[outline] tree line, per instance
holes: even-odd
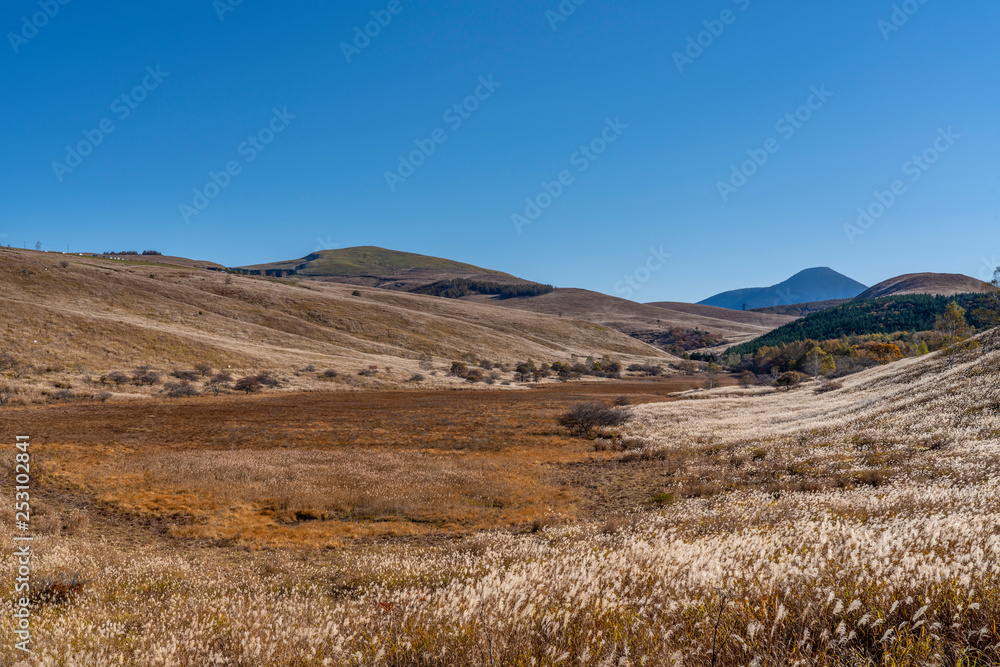
[[[755,355],[761,348],[780,346],[802,341],[826,341],[847,336],[864,336],[933,330],[937,319],[947,311],[949,303],[953,302],[965,311],[968,324],[979,332],[1000,324],[1000,305],[995,294],[964,294],[951,297],[924,295],[898,295],[852,302],[810,315],[785,325],[749,342],[729,348],[727,355]]]
[[[553,286],[536,283],[519,283],[515,284],[492,282],[467,279],[452,279],[437,282],[410,290],[411,293],[436,296],[445,298],[456,299],[473,294],[496,296],[501,299],[538,296],[550,293],[555,290]]]

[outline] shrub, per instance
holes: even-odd
[[[78,574],[68,575],[62,574],[51,576],[42,576],[32,582],[30,597],[32,604],[48,604],[59,605],[73,601],[84,589],[85,584]]]
[[[632,364],[626,369],[630,372],[639,373],[646,376],[653,377],[662,375],[664,371],[663,367],[659,365],[648,363],[643,364]]]
[[[573,406],[565,413],[558,418],[559,424],[568,429],[574,434],[585,437],[590,437],[595,429],[619,426],[623,425],[631,416],[629,412],[622,408],[616,408],[596,403],[581,403]]]
[[[0,353],[0,371],[13,370],[17,369],[20,365],[19,360],[8,352]]]
[[[188,382],[195,381],[199,379],[199,372],[192,370],[187,370],[175,369],[171,372],[171,376],[177,379]]]
[[[58,391],[51,395],[56,399],[66,401],[72,400],[76,398],[76,394],[72,390],[66,389],[62,389]]]
[[[63,269],[68,268],[69,264],[69,262],[65,260],[60,261],[60,265]]]
[[[352,290],[351,296],[358,297],[362,296],[362,293],[358,290],[354,290],[353,292]]]
[[[165,386],[163,391],[168,397],[175,398],[189,397],[199,395],[199,393],[194,386],[187,382],[182,382],[180,383],[169,383]]]
[[[408,381],[416,383],[422,382],[426,379],[424,375],[417,373],[412,375]]]
[[[113,394],[109,392],[101,392],[97,394],[96,393],[95,398],[99,400],[103,403],[112,398]]]
[[[613,401],[613,405],[618,407],[622,407],[631,405],[631,402],[628,396],[623,395],[618,397]]]
[[[449,373],[449,375],[457,377],[465,377],[468,372],[468,367],[466,363],[459,361],[453,361]]]
[[[780,375],[776,380],[777,387],[793,387],[803,382],[808,377],[801,373],[794,371],[790,371]]]
[[[130,380],[129,376],[124,373],[120,371],[115,371],[107,375],[105,379],[117,385],[122,385],[127,384]]]
[[[247,376],[239,379],[234,385],[234,389],[238,391],[242,391],[248,394],[254,393],[262,389],[262,385],[259,381],[257,376]]]
[[[326,379],[333,379],[337,378],[339,374],[336,370],[332,369],[328,369],[322,373],[322,377]]]
[[[204,363],[199,363],[194,366],[194,370],[203,377],[206,377],[212,374],[213,370],[210,364]]]
[[[161,380],[159,373],[155,371],[151,370],[147,367],[139,367],[132,373],[132,381],[138,386],[159,384]]]
[[[373,377],[377,375],[378,371],[374,369],[370,368],[359,370],[358,374],[359,376],[368,377]]]
[[[212,377],[209,382],[213,384],[224,384],[232,381],[233,377],[231,373],[225,370],[221,370]]]
[[[757,376],[750,371],[746,371],[739,377],[739,385],[743,388],[748,388],[756,384],[757,380]]]
[[[260,372],[256,377],[257,381],[263,386],[275,388],[281,386],[281,380],[269,371]]]
[[[833,381],[825,381],[820,386],[815,389],[815,393],[819,394],[826,393],[838,390],[843,388],[843,384],[839,382]]]
[[[478,368],[473,368],[475,369],[468,370],[464,377],[467,382],[472,383],[477,383],[483,381],[485,377],[485,375],[482,370]]]

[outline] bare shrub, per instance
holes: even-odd
[[[262,386],[257,377],[258,376],[248,376],[241,378],[235,383],[234,388],[237,391],[242,391],[248,394],[254,393],[261,390]]]
[[[199,363],[194,366],[194,370],[202,377],[207,377],[212,374],[213,370],[212,366],[206,363]]]
[[[21,366],[21,362],[14,356],[7,352],[0,353],[0,371],[15,370]]]
[[[653,377],[662,375],[664,371],[663,367],[659,365],[648,363],[643,364],[633,364],[627,367],[628,372],[638,373],[645,376]]]
[[[102,380],[106,380],[111,382],[117,385],[123,385],[129,383],[130,379],[128,375],[120,371],[115,371],[102,378]]]
[[[187,370],[175,369],[171,372],[171,376],[177,379],[188,382],[198,381],[199,377],[199,373],[195,370]]]
[[[616,408],[597,403],[581,403],[573,406],[565,413],[558,418],[559,424],[568,429],[573,434],[584,437],[591,437],[595,429],[621,426],[629,419],[630,413],[622,408]]]
[[[133,383],[140,386],[149,386],[159,384],[161,380],[159,373],[144,366],[134,370],[131,378]]]
[[[338,371],[333,369],[328,369],[322,373],[322,378],[331,380],[336,378],[340,375]]]
[[[274,388],[281,386],[282,382],[280,378],[279,378],[270,371],[265,371],[260,373],[255,377],[262,386]]]
[[[95,395],[94,399],[95,398],[103,403],[113,397],[113,393],[104,391],[106,392],[101,392]]]
[[[181,382],[179,383],[168,383],[164,388],[163,393],[172,398],[179,398],[196,396],[200,395],[198,391],[194,386],[187,382]]]
[[[61,605],[69,603],[76,599],[84,590],[85,583],[78,573],[68,574],[64,572],[52,575],[43,575],[32,581],[30,599],[33,604],[44,605]]]
[[[839,382],[833,381],[825,381],[820,386],[815,389],[815,393],[819,394],[832,392],[843,388],[843,384]]]
[[[627,396],[623,395],[618,397],[613,401],[613,405],[619,407],[623,407],[631,405],[631,399]]]
[[[225,370],[221,370],[213,376],[210,380],[211,383],[216,384],[224,384],[232,381],[233,377],[231,373]]]
[[[417,383],[422,382],[426,379],[424,375],[417,373],[411,376],[408,382],[412,382]]]

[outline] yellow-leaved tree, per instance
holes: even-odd
[[[954,367],[956,353],[974,333],[974,329],[968,324],[965,318],[966,310],[953,301],[948,304],[945,312],[936,319],[935,330],[943,339],[943,349],[950,353],[950,368]]]

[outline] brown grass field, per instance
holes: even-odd
[[[538,522],[574,520],[619,511],[607,500],[587,494],[587,462],[607,460],[590,441],[570,438],[554,419],[571,404],[588,400],[609,401],[624,394],[633,404],[669,400],[672,393],[701,386],[702,379],[681,376],[654,380],[553,384],[522,391],[488,390],[282,393],[256,396],[225,396],[175,400],[149,399],[107,404],[86,403],[7,409],[0,437],[10,442],[20,432],[30,433],[38,445],[35,462],[46,510],[59,515],[81,510],[103,517],[112,531],[118,519],[174,537],[196,539],[219,545],[322,547],[342,545],[347,540],[371,537],[455,535],[488,528],[522,529]],[[634,486],[632,496],[642,498],[641,484]]]

